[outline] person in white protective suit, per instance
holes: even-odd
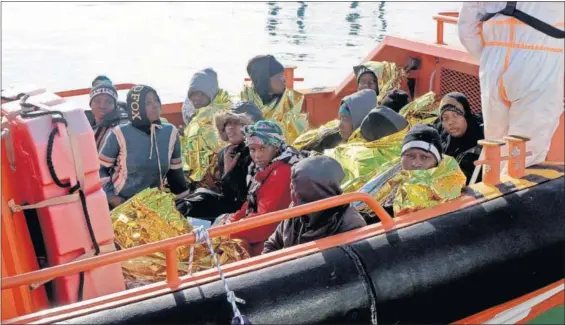
[[[564,110],[564,41],[563,37],[564,19],[564,2],[502,2],[464,2],[459,15],[458,25],[460,41],[470,55],[481,63],[479,72],[485,139],[502,140],[505,135],[519,135],[531,138],[527,145],[527,150],[533,153],[526,160],[527,167],[544,161],[548,153],[552,137],[558,126],[560,116]],[[502,155],[508,155],[505,146],[502,151]],[[502,171],[506,174],[506,163]]]

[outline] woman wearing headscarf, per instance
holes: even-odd
[[[263,254],[300,244],[309,242],[365,226],[366,223],[359,213],[348,204],[334,208],[284,220],[277,227],[275,231],[264,244]],[[291,178],[291,187],[292,207],[328,198],[343,194],[340,185],[345,175],[343,169],[336,160],[325,156],[313,156],[300,161],[292,167]]]
[[[290,190],[291,170],[292,166],[308,155],[286,145],[283,137],[281,128],[275,123],[270,121],[260,121],[255,124],[246,126],[243,131],[245,135],[246,143],[249,148],[251,157],[253,161],[249,167],[247,178],[248,188],[247,200],[240,209],[235,213],[224,217],[227,223],[235,222],[271,212],[288,208],[291,202]],[[260,255],[263,250],[263,243],[273,232],[279,222],[235,233],[230,237],[244,240],[249,246],[250,256]]]
[[[162,123],[160,119],[161,102],[159,97],[154,89],[145,85],[136,85],[127,93],[127,106],[129,123],[114,127],[105,139],[99,154],[100,164],[100,175],[103,182],[103,187],[107,195],[110,206],[114,208],[144,189],[152,187],[163,187],[165,176],[173,194],[178,194],[188,189],[182,170],[181,149],[177,129],[169,123]]]
[[[263,119],[262,114],[255,104],[248,102],[239,102],[234,104],[229,111],[216,114],[214,119],[217,130],[218,137],[228,144],[218,152],[218,167],[220,175],[220,193],[204,188],[200,188],[185,198],[176,199],[177,208],[185,217],[189,217],[213,221],[221,214],[236,212],[247,199],[247,175],[249,166],[252,161],[249,149],[245,143],[245,138],[242,131],[245,126],[253,124]]]
[[[357,82],[357,91],[365,89],[371,89],[376,93],[379,104],[385,96],[391,90],[399,88],[403,79],[406,75],[402,69],[398,67],[394,62],[380,61],[382,62],[373,61],[369,61],[353,67],[353,71]]]
[[[369,66],[363,65],[353,67],[358,86],[357,89],[358,91],[362,90],[367,89],[373,90],[376,94],[377,97],[379,94],[378,79],[377,75],[373,69]]]
[[[482,122],[480,118],[472,113],[469,102],[464,94],[456,92],[452,92],[444,96],[440,103],[440,123],[441,121],[440,133],[442,145],[442,152],[455,158],[469,181],[475,168],[474,163],[480,157],[481,147],[476,143],[480,140],[484,139],[484,134]]]
[[[282,129],[284,138],[288,143],[292,143],[296,138],[306,130],[307,124],[306,116],[301,112],[304,99],[304,95],[286,87],[286,81],[284,77],[284,66],[271,55],[257,55],[248,61],[247,72],[252,81],[252,87],[246,86],[241,94],[241,100],[246,101],[254,102],[261,110],[265,119],[270,119],[276,121]]]

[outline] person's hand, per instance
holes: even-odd
[[[227,219],[231,216],[229,213],[225,213],[227,214],[223,214],[217,217],[213,223],[212,223],[211,227],[215,227],[220,226],[226,224]]]
[[[234,155],[233,150],[238,146],[234,145],[230,145],[225,149],[223,154],[224,156],[224,174],[228,173],[230,171],[235,167],[240,156],[240,152]]]
[[[184,131],[186,126],[184,125],[179,125],[177,129],[179,134],[179,136],[184,136]]]
[[[175,201],[181,200],[185,198],[190,194],[192,190],[190,189],[188,190],[187,190],[179,194],[175,197]]]
[[[112,196],[108,201],[111,207],[114,208],[115,208],[120,205],[126,201],[125,199],[119,196],[115,195],[116,196]]]
[[[192,208],[192,204],[189,202],[185,200],[180,200],[175,202],[175,206],[178,212],[179,211],[183,216],[188,217],[189,215],[189,213]]]
[[[232,214],[223,214],[218,224],[220,225],[224,225],[234,222],[230,219],[232,216]]]

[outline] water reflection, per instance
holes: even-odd
[[[379,41],[379,42],[383,40],[385,35],[386,35],[388,25],[386,19],[384,18],[385,12],[385,3],[387,2],[382,1],[379,5],[377,9],[378,10],[373,11],[373,15],[377,17],[377,18],[380,22],[381,28],[377,29],[376,25],[372,26],[376,33],[373,39]]]
[[[358,22],[359,18],[361,17],[358,11],[353,11],[355,12],[350,12],[346,17],[346,21],[350,23],[349,35],[354,36],[358,36],[361,29],[361,25]],[[354,9],[358,8],[360,2],[354,1],[350,4],[350,9]]]
[[[298,34],[294,35],[293,36],[293,42],[295,45],[299,45],[303,44],[307,37],[305,32],[305,28],[304,19],[306,7],[309,6],[303,1],[299,1],[300,6],[299,7],[296,14],[297,18],[296,22],[298,30]]]
[[[266,29],[268,30],[270,36],[275,36],[277,35],[276,31],[278,26],[280,23],[277,18],[276,18],[281,8],[281,7],[278,6],[276,2],[267,2],[267,4],[269,8],[268,16]]]
[[[303,45],[307,38],[305,27],[305,14],[308,4],[303,1],[298,1],[299,6],[296,11],[296,24],[297,28],[296,32],[289,32],[289,30],[281,27],[282,22],[292,20],[292,17],[286,17],[280,15],[281,7],[275,2],[267,2],[268,8],[268,15],[266,29],[269,35],[275,37],[270,41],[277,44],[281,36],[287,39],[290,44],[295,45]],[[301,60],[307,55],[305,54],[297,56]]]
[[[320,21],[316,19],[319,10],[317,4],[304,1],[297,1],[286,5],[271,0],[267,5],[267,17],[265,30],[269,36],[269,44],[287,44],[292,46],[294,54],[287,54],[297,61],[306,61],[310,53],[304,53],[307,48],[306,43],[317,43],[321,42],[319,37],[321,29],[325,29]],[[357,47],[366,39],[377,42],[382,41],[389,28],[385,15],[386,5],[384,1],[362,4],[358,1],[345,2],[338,12],[345,16],[345,28],[337,29],[335,37],[340,39],[339,43],[348,47]],[[306,28],[306,10],[314,12],[314,20],[309,21],[308,30]],[[366,25],[364,30],[362,24]],[[317,44],[307,44],[312,46]]]

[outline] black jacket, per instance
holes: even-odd
[[[479,158],[482,147],[476,141],[484,139],[483,123],[480,117],[472,115],[467,118],[467,131],[462,137],[458,138],[453,137],[443,129],[440,121],[437,125],[438,130],[440,133],[442,144],[443,153],[455,158],[467,179],[467,183],[468,185],[475,168],[474,161],[478,160]],[[482,180],[481,173],[476,181],[479,182]]]
[[[213,221],[220,215],[226,213],[232,213],[240,209],[243,204],[246,200],[248,191],[247,186],[246,179],[251,159],[249,149],[242,142],[234,151],[234,155],[240,152],[240,156],[234,168],[227,173],[224,173],[224,153],[226,148],[222,148],[218,154],[218,163],[221,176],[221,194],[204,188],[200,188],[185,198],[176,201],[177,208],[184,216]]]
[[[249,166],[252,161],[248,147],[243,143],[234,149],[234,155],[240,152],[240,156],[234,168],[227,173],[224,173],[224,154],[226,147],[221,149],[218,154],[218,159],[219,169],[222,176],[221,183],[222,195],[233,198],[237,201],[241,201],[240,207],[246,200],[248,191],[246,180]]]

